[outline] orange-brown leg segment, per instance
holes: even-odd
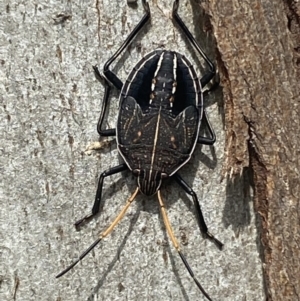
[[[173,244],[173,245],[179,254],[184,264],[190,275],[193,279],[197,286],[203,294],[208,300],[213,301],[205,291],[197,279],[196,279],[194,274],[191,268],[186,259],[180,250],[179,244],[176,238],[175,237],[168,218],[167,215],[164,203],[161,196],[160,190],[158,190],[158,198],[160,205],[161,212],[163,217],[163,220],[169,236]]]
[[[118,224],[125,214],[127,210],[135,198],[139,191],[138,187],[128,200],[126,204],[122,210],[116,218],[108,228],[100,234],[99,238],[87,249],[80,255],[78,259],[56,276],[56,278],[58,278],[62,276],[70,270],[80,261],[96,246],[99,242],[109,234],[110,234],[114,227]]]

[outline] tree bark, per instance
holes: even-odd
[[[73,222],[90,212],[95,195],[99,174],[109,168],[120,164],[115,142],[110,140],[103,149],[88,156],[85,152],[86,146],[100,138],[95,129],[105,88],[94,78],[92,66],[98,64],[100,71],[144,14],[140,0],[136,6],[128,6],[125,0],[68,1],[54,0],[45,1],[5,0],[0,3],[1,64],[0,101],[0,166],[2,176],[0,186],[0,300],[139,300],[205,300],[189,276],[166,234],[156,198],[138,197],[125,217],[107,239],[70,272],[58,280],[54,277],[83,251],[112,221],[136,187],[136,179],[129,172],[107,178],[104,182],[102,212],[79,231],[74,230]],[[214,301],[266,300],[262,272],[262,261],[265,275],[265,286],[269,300],[299,300],[299,179],[299,68],[299,23],[297,2],[265,1],[182,1],[179,8],[180,15],[210,58],[216,63],[220,74],[220,87],[205,97],[205,106],[218,140],[213,147],[198,145],[189,163],[179,173],[197,193],[209,230],[226,245],[221,253],[209,240],[201,236],[196,221],[192,200],[171,180],[163,185],[162,195],[166,202],[168,215],[183,252],[201,283]],[[151,21],[112,67],[123,82],[134,66],[145,54],[160,47],[177,51],[190,58],[200,77],[207,67],[197,55],[182,33],[171,21],[172,0],[149,1],[152,14]],[[106,126],[114,128],[118,110],[118,91],[113,91]],[[252,199],[260,219],[254,213]]]
[[[263,267],[268,301],[300,300],[300,222],[299,200],[300,190],[299,179],[300,167],[299,163],[300,135],[300,84],[300,5],[298,1],[284,1],[205,1],[201,3],[210,17],[217,46],[219,70],[224,93],[227,161],[225,169],[230,179],[243,172],[245,167],[251,167],[253,176],[255,212],[259,213],[261,225],[260,233],[262,245]]]

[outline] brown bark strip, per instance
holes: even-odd
[[[210,16],[219,54],[218,63],[224,95],[225,109],[225,118],[227,141],[226,151],[228,158],[226,168],[227,173],[237,174],[246,166],[250,166],[253,170],[255,198],[254,206],[261,219],[261,237],[267,300],[279,301],[300,300],[300,216],[299,206],[300,184],[299,178],[300,170],[300,144],[300,107],[299,69],[300,57],[299,3],[295,1],[263,1],[212,0],[201,3],[205,10]]]

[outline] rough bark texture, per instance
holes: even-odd
[[[97,140],[96,125],[104,90],[94,77],[91,65],[99,64],[100,70],[141,18],[143,11],[140,1],[136,7],[129,7],[125,1],[39,1],[5,0],[0,2],[1,66],[0,123],[1,147],[0,166],[2,176],[0,186],[0,300],[176,300],[205,300],[188,275],[167,237],[160,215],[156,198],[139,197],[115,231],[80,264],[58,281],[54,276],[80,254],[114,218],[136,186],[134,177],[126,173],[107,178],[104,186],[102,212],[78,232],[71,223],[91,210],[99,173],[120,163],[113,139],[101,152],[86,156],[85,146]],[[217,137],[214,147],[198,146],[191,161],[179,173],[194,189],[198,196],[209,228],[226,245],[222,252],[200,235],[191,199],[171,180],[164,185],[162,192],[173,228],[182,245],[182,249],[199,280],[213,300],[231,301],[250,300],[267,300],[299,300],[299,187],[299,68],[299,3],[290,1],[180,1],[180,14],[207,53],[217,63],[222,85],[204,100]],[[170,20],[172,1],[150,1],[152,21],[113,67],[123,81],[138,60],[149,51],[162,47],[183,53],[194,62],[201,77],[206,67]],[[112,97],[106,127],[114,127],[118,110],[117,91]],[[255,209],[258,215],[253,212],[253,190]]]
[[[218,59],[224,94],[226,127],[226,145],[227,161],[225,169],[231,177],[242,172],[244,168],[250,166],[253,173],[255,210],[260,214],[264,274],[268,300],[300,300],[300,266],[299,187],[300,111],[300,75],[299,63],[300,59],[300,4],[296,1],[205,1],[203,4],[210,15],[219,54]]]

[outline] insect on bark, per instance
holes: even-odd
[[[124,84],[114,72],[110,70],[110,66],[127,47],[150,19],[150,10],[148,2],[142,0],[145,13],[143,17],[117,51],[105,64],[102,76],[97,67],[93,67],[97,78],[105,82],[105,90],[102,108],[97,128],[99,136],[116,136],[118,150],[123,159],[124,163],[104,171],[100,176],[94,204],[91,213],[74,223],[77,227],[99,212],[102,195],[103,182],[106,177],[129,169],[137,178],[137,188],[119,214],[113,222],[86,251],[80,255],[78,259],[55,277],[60,277],[70,270],[92,250],[102,239],[108,235],[122,218],[128,208],[139,192],[147,196],[157,194],[164,223],[171,240],[189,273],[202,293],[208,300],[212,300],[199,283],[186,259],[181,251],[170,224],[160,190],[161,184],[164,179],[171,177],[192,197],[195,207],[197,220],[201,231],[221,249],[223,244],[209,232],[203,216],[197,196],[193,190],[178,173],[179,169],[189,161],[197,143],[211,145],[215,142],[215,135],[203,106],[203,97],[202,88],[212,80],[216,73],[214,65],[201,48],[177,13],[179,0],[175,0],[172,12],[173,18],[193,46],[209,67],[208,71],[199,80],[192,65],[185,56],[175,51],[159,50],[153,51],[140,60],[132,70]],[[119,112],[116,129],[102,129],[103,122],[110,95],[111,85],[120,90],[119,107]],[[199,132],[202,119],[207,125],[209,137],[200,136]]]

